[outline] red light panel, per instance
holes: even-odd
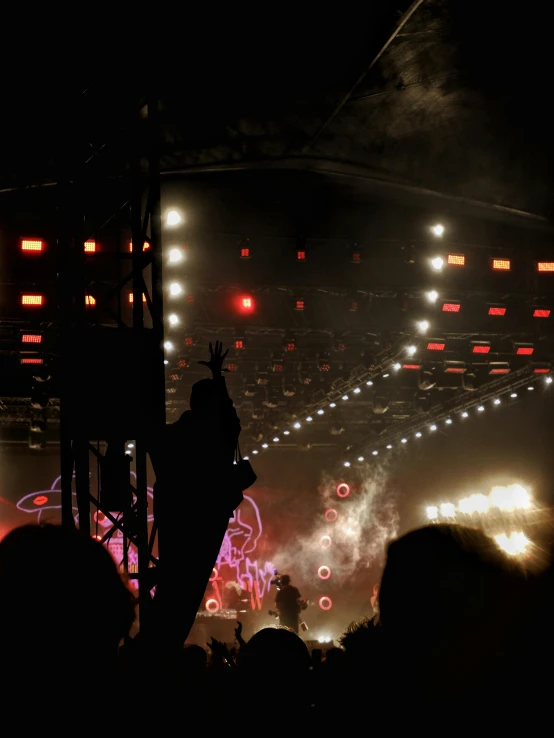
[[[186,336],[185,339],[185,345],[187,346],[191,346],[194,344],[194,340],[192,336]]]
[[[297,253],[297,260],[300,261],[305,261],[306,259],[306,251],[300,250],[298,250]]]
[[[241,300],[241,304],[243,308],[247,310],[251,310],[253,306],[253,302],[251,297],[243,297]]]
[[[490,306],[488,310],[488,315],[493,316],[504,316],[506,313],[507,308],[506,307],[498,306]]]
[[[448,367],[445,369],[445,373],[454,373],[461,374],[465,372],[467,368],[463,367]]]
[[[96,300],[94,297],[90,295],[86,295],[85,298],[85,304],[88,306],[95,306],[96,304]]]
[[[21,338],[23,343],[41,343],[42,341],[42,335],[40,334],[22,334]]]
[[[547,273],[553,273],[554,271],[554,262],[538,262],[537,264],[537,268],[538,272]]]
[[[228,363],[226,367],[228,372],[234,372],[236,369],[236,365],[233,363]]]
[[[427,346],[427,350],[432,351],[443,351],[445,347],[445,343],[443,342],[428,342]]]
[[[533,312],[533,317],[536,318],[549,318],[551,313],[550,309],[539,308],[535,308]]]
[[[451,266],[465,266],[465,255],[459,254],[447,254],[447,264]]]
[[[178,367],[181,368],[186,368],[188,365],[188,363],[186,359],[180,359],[178,362]]]
[[[490,351],[490,345],[489,345],[478,344],[473,346],[472,353],[477,354],[488,354]]]
[[[143,252],[144,252],[150,249],[150,245],[149,243],[145,241],[143,245]],[[132,245],[132,241],[130,241],[129,244],[129,251],[131,254],[133,249]]]
[[[542,367],[536,367],[532,370],[534,374],[546,374],[550,373],[550,368]]]
[[[35,294],[22,294],[21,297],[21,305],[28,307],[41,307],[44,303],[44,299],[43,295]]]
[[[511,259],[492,259],[492,269],[502,271],[511,271]]]
[[[303,311],[304,309],[304,304],[305,306],[304,300],[297,300],[295,304],[295,309],[298,311]]]
[[[187,295],[186,299],[187,303],[191,304],[194,303],[195,299],[193,295]]]
[[[455,313],[459,312],[461,308],[461,304],[459,303],[444,303],[442,307],[442,311],[445,312],[450,312]]]
[[[296,347],[294,342],[288,342],[286,345],[286,350],[290,352],[290,351],[294,351]]]
[[[507,374],[510,372],[510,368],[503,368],[495,367],[490,370],[489,373],[491,375]]]
[[[277,373],[279,373],[283,371],[283,364],[281,363],[274,363],[273,366],[273,371]]]
[[[41,358],[34,358],[28,357],[30,358],[21,358],[21,364],[43,365],[43,359]]]
[[[235,349],[243,349],[244,347],[244,343],[242,339],[238,339],[236,340],[235,341]]]
[[[532,355],[534,351],[534,347],[521,347],[521,346],[517,348],[516,353],[518,355]]]
[[[345,344],[343,343],[338,343],[337,346],[337,350],[341,352],[345,351]]]
[[[43,240],[37,239],[21,239],[20,245],[22,252],[28,252],[39,253],[44,250],[44,244]]]
[[[320,364],[320,370],[326,372],[330,371],[330,364],[325,362]]]
[[[85,253],[95,253],[96,251],[96,242],[93,240],[87,240],[84,244],[84,249]]]
[[[246,258],[250,258],[250,249],[248,248],[241,248],[240,253],[241,258],[248,259]]]
[[[408,370],[417,370],[421,369],[421,364],[403,364],[401,369]]]
[[[352,255],[352,262],[355,263],[360,263],[361,261],[361,254],[358,252],[354,252]]]
[[[134,300],[134,296],[132,292],[128,294],[128,302],[131,304],[133,304]],[[146,303],[146,297],[144,293],[143,292],[142,299],[143,303]]]

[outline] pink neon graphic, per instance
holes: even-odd
[[[218,571],[215,567],[212,569],[212,573],[209,580],[211,582],[216,581],[218,577]]]
[[[326,521],[331,523],[336,521],[338,517],[338,514],[336,510],[332,508],[326,510],[325,515],[325,519]]]
[[[206,609],[210,614],[214,614],[215,613],[220,609],[220,605],[218,601],[218,600],[211,598],[206,601]]]
[[[327,611],[331,609],[332,607],[332,603],[331,599],[327,596],[322,596],[319,601],[319,605],[322,610]]]
[[[337,487],[336,489],[336,493],[340,498],[344,498],[348,496],[350,492],[350,488],[348,484],[344,483],[340,483]]]
[[[331,545],[332,544],[332,540],[330,536],[326,535],[323,535],[320,540],[320,544],[323,549],[328,549]]]
[[[329,567],[325,565],[323,565],[319,567],[318,571],[318,575],[320,579],[325,580],[329,579],[331,575],[331,571]]]
[[[33,504],[37,506],[41,506],[45,505],[48,501],[48,496],[44,495],[39,495],[33,499]]]

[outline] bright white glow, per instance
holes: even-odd
[[[452,424],[452,422],[453,422],[451,418],[447,418],[445,421],[446,424]]]
[[[174,264],[181,262],[184,257],[182,250],[178,248],[171,248],[169,251],[169,263]]]
[[[489,499],[484,494],[473,494],[468,497],[461,499],[458,504],[458,510],[465,514],[472,514],[476,513],[483,514],[489,511]]]
[[[523,510],[531,508],[531,499],[526,489],[519,484],[514,484],[505,487],[501,486],[492,487],[489,497],[490,505],[506,512],[512,512],[516,510]]]
[[[249,456],[244,456],[243,459],[245,460],[249,460]]]
[[[179,317],[175,314],[171,314],[168,316],[168,320],[170,324],[170,325],[174,326],[179,324]]]
[[[416,346],[412,345],[411,345],[406,348],[406,351],[409,357],[414,356],[414,353],[415,355],[417,349]]]
[[[290,431],[288,430],[284,430],[283,433],[283,435],[290,435]]]
[[[529,386],[526,388],[530,391],[533,391],[534,389],[534,387],[533,386]]]
[[[279,442],[280,438],[279,440],[279,436],[278,438],[277,436],[273,438],[273,442],[275,443]]]
[[[367,386],[372,386],[373,384],[372,380],[368,380],[366,383]]]
[[[501,402],[500,398],[495,398],[494,403],[496,405],[502,404],[501,403]]]
[[[382,375],[384,379],[385,378],[388,378],[390,375],[387,373],[386,373]]]
[[[416,431],[415,437],[417,438],[421,438],[422,434],[422,433],[418,431],[417,433]]]
[[[343,395],[341,399],[344,401],[348,400],[348,395],[344,394],[346,395]]]
[[[182,294],[183,290],[180,284],[175,282],[171,283],[170,282],[169,289],[170,295],[175,296]]]
[[[267,443],[263,443],[262,446],[262,448],[266,449],[268,448],[268,444]]]
[[[442,257],[436,257],[432,259],[431,260],[431,267],[437,271],[441,271],[444,265],[444,261]]]
[[[312,416],[307,416],[306,418],[306,422],[312,422],[313,420]]]
[[[362,462],[364,461],[364,457],[363,456],[359,456],[357,460],[359,461],[357,462]]]
[[[483,412],[485,409],[486,408],[482,405],[481,405],[477,407],[477,411],[479,412]]]
[[[323,643],[325,642],[325,638],[323,636],[319,636],[321,637],[318,637],[318,641],[319,643]]]
[[[165,366],[166,365],[170,362],[166,359],[164,361]]]
[[[353,392],[357,394],[361,392],[361,389],[358,387],[353,390]]]
[[[130,455],[132,454],[131,450],[126,450],[125,453],[126,455]]]
[[[165,341],[164,344],[164,349],[167,351],[172,351],[174,348],[174,346],[172,342],[170,341]]]
[[[183,219],[180,213],[176,210],[168,210],[166,217],[166,226],[175,226],[181,223]]]
[[[329,406],[330,408],[334,408],[336,407],[336,403],[332,402],[331,402]]]
[[[433,423],[430,427],[430,432],[431,430],[433,432],[437,430],[437,426],[434,424]]]
[[[523,532],[513,532],[508,535],[504,533],[494,536],[495,540],[500,549],[510,556],[520,556],[525,554],[531,542]]]
[[[462,418],[466,418],[469,417],[469,413],[467,411],[463,411],[465,412],[462,412],[461,416]]]
[[[251,452],[255,455],[259,453],[258,450],[255,449]]]
[[[298,422],[295,422],[293,427],[296,429],[300,429],[301,427],[301,423],[297,421]]]
[[[516,392],[512,392],[510,395],[511,398],[517,398],[517,394]]]
[[[377,454],[378,456],[378,451],[376,450],[375,449],[372,453],[372,455],[376,456]]]
[[[401,443],[405,444],[406,442],[407,444],[407,440],[406,438],[402,438],[401,441]]]
[[[450,518],[455,517],[456,509],[454,504],[450,503],[443,503],[440,507],[441,516]]]
[[[392,449],[392,445],[390,444],[388,444],[387,447],[387,449],[390,449],[388,450]]]
[[[317,412],[318,415],[322,415],[324,414],[324,410],[323,409],[319,409]]]
[[[397,371],[401,368],[401,364],[397,362],[397,363],[394,364],[393,367],[394,370]]]
[[[545,378],[545,383],[547,384],[551,384],[553,380],[551,376],[549,376]]]
[[[444,233],[445,229],[443,225],[439,223],[434,225],[431,228],[432,233],[437,237],[442,237]]]
[[[436,290],[432,290],[426,293],[425,294],[425,295],[428,301],[432,303],[435,303],[439,296],[438,292]]]
[[[434,520],[438,519],[438,508],[435,506],[428,506],[426,509],[427,518],[430,520]]]
[[[345,461],[344,464],[345,467],[350,467],[350,463],[349,461]]]
[[[420,333],[424,333],[429,329],[430,325],[429,321],[425,320],[424,320],[417,322],[417,328]]]
[[[131,449],[135,447],[134,444],[135,443],[130,442],[127,444],[127,448]]]

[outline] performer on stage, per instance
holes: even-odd
[[[302,605],[301,594],[297,588],[291,585],[291,580],[290,576],[285,574],[274,580],[278,588],[275,603],[279,616],[280,625],[288,627],[296,633],[299,631],[299,615],[302,609]]]

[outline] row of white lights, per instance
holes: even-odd
[[[175,227],[181,225],[184,219],[182,214],[178,210],[172,209],[167,212],[165,219],[167,227]],[[169,247],[168,256],[168,263],[171,266],[181,263],[185,257],[183,250],[177,246]],[[173,299],[182,296],[184,292],[182,285],[178,282],[170,282],[168,289],[169,294]],[[180,322],[179,316],[175,313],[170,313],[167,319],[170,326],[177,326]],[[174,350],[174,344],[169,340],[164,341],[164,348],[166,352],[170,352]],[[168,360],[164,359],[164,364],[169,364]]]

